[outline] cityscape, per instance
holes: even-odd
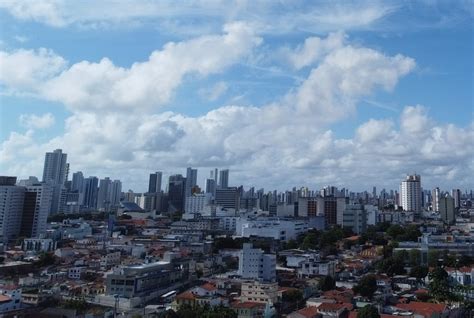
[[[269,317],[280,315],[291,317],[359,317],[363,311],[388,316],[430,317],[448,315],[467,316],[474,301],[474,244],[470,219],[474,200],[472,190],[423,189],[421,175],[407,175],[396,190],[388,190],[356,192],[328,185],[321,189],[295,188],[283,192],[234,186],[230,169],[211,169],[202,188],[197,184],[198,169],[187,167],[185,175],[175,174],[164,180],[161,171],[149,173],[148,192],[122,191],[122,181],[85,175],[80,170],[71,174],[67,154],[61,148],[45,154],[42,179],[33,176],[19,180],[14,176],[0,176],[0,215],[3,261],[0,270],[4,283],[2,289],[2,312],[28,315],[51,316],[92,312],[96,315],[162,317],[184,316]]]
[[[145,0],[0,0],[0,318],[465,318],[474,316],[474,1],[316,0],[195,0],[177,1]]]

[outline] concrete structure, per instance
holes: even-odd
[[[256,281],[247,281],[242,283],[241,288],[241,296],[240,298],[241,302],[250,302],[275,304],[278,300],[278,283],[264,283]]]
[[[261,218],[253,219],[240,218],[236,223],[236,235],[244,237],[256,236],[263,237],[269,237],[283,241],[288,241],[292,239],[296,239],[298,235],[305,233],[308,229],[308,223],[306,220],[290,219],[283,219],[268,217],[270,218],[262,217]]]
[[[228,169],[224,169],[219,172],[219,188],[224,189],[228,188],[229,186],[229,171]]]
[[[25,197],[23,209],[20,234],[25,237],[38,237],[46,233],[47,227],[47,219],[51,208],[53,197],[53,192],[54,188],[50,185],[45,183],[38,183],[26,187]]]
[[[421,177],[418,175],[408,175],[404,181],[402,181],[400,188],[400,203],[404,211],[421,212]]]
[[[450,225],[455,223],[455,202],[454,198],[453,198],[447,194],[446,196],[439,199],[439,210],[441,218],[443,222]]]
[[[149,183],[148,192],[151,193],[157,193],[161,192],[162,182],[162,172],[158,171],[149,175]]]
[[[62,207],[61,200],[61,193],[67,180],[68,169],[67,160],[67,154],[63,153],[61,149],[57,149],[52,152],[46,152],[45,157],[42,182],[50,184],[53,188],[53,195],[50,213],[55,213],[60,212]]]
[[[276,256],[273,254],[265,254],[263,250],[254,248],[251,243],[244,243],[242,249],[239,254],[239,266],[238,273],[242,278],[247,279],[253,279],[261,281],[274,282],[276,279]]]
[[[27,238],[23,240],[22,246],[22,250],[27,251],[35,251],[50,252],[55,250],[56,248],[56,243],[53,239],[47,238]]]
[[[189,215],[193,215],[197,213],[199,213],[203,210],[205,206],[209,205],[211,200],[211,194],[207,193],[205,194],[194,194],[186,198],[185,205],[185,214]]]
[[[15,185],[16,181],[16,177],[0,176],[0,242],[6,242],[17,237],[19,235],[21,227],[21,221],[25,195],[25,187],[20,187]]]
[[[94,176],[93,176],[86,178],[84,181],[84,198],[83,205],[86,210],[95,210],[97,206],[98,194],[98,178]]]
[[[350,228],[354,233],[359,234],[366,231],[367,227],[367,212],[365,209],[364,205],[358,204],[351,204],[346,206],[343,215],[343,219],[342,226],[345,227]]]
[[[453,196],[454,201],[455,209],[459,209],[461,206],[461,190],[459,189],[453,189],[451,193],[452,198]]]
[[[186,199],[192,195],[192,190],[197,184],[197,169],[194,169],[190,167],[187,168],[186,176],[185,195],[185,197]]]
[[[439,201],[441,197],[441,195],[439,187],[437,187],[432,190],[432,211],[439,212]]]
[[[238,189],[235,187],[224,187],[226,188],[222,188],[216,189],[215,202],[218,205],[223,207],[224,208],[236,209],[237,211],[240,207],[240,195]]]

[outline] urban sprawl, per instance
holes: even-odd
[[[474,214],[472,189],[423,189],[422,176],[413,173],[406,176],[394,190],[355,192],[330,186],[317,191],[302,187],[282,192],[232,186],[229,169],[211,170],[204,189],[197,185],[197,169],[187,168],[186,175],[171,175],[165,182],[161,171],[149,174],[147,193],[123,192],[121,181],[108,178],[86,177],[79,171],[71,174],[66,153],[58,149],[45,154],[43,178],[31,177],[21,180],[15,176],[0,176],[0,317],[254,317],[325,318],[406,317],[421,318],[470,317],[474,308]]]

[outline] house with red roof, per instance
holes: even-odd
[[[291,313],[286,317],[291,318],[318,318],[323,316],[318,312],[318,308],[316,307],[305,307],[305,308],[295,311]]]
[[[423,318],[440,318],[443,312],[447,310],[446,304],[441,304],[422,302],[411,302],[409,303],[400,303],[394,306],[398,309],[403,312],[411,312]]]

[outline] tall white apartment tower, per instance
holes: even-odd
[[[432,190],[432,210],[438,212],[439,212],[439,203],[441,194],[440,191],[439,187],[437,187]]]
[[[421,180],[420,176],[415,174],[416,175],[408,175],[404,181],[402,181],[400,188],[400,202],[403,209],[405,211],[421,212]]]
[[[61,196],[65,182],[67,178],[68,169],[67,160],[67,154],[63,153],[61,149],[57,149],[52,152],[46,152],[45,157],[43,175],[42,181],[53,186],[53,195],[50,213],[57,213],[61,208]]]

